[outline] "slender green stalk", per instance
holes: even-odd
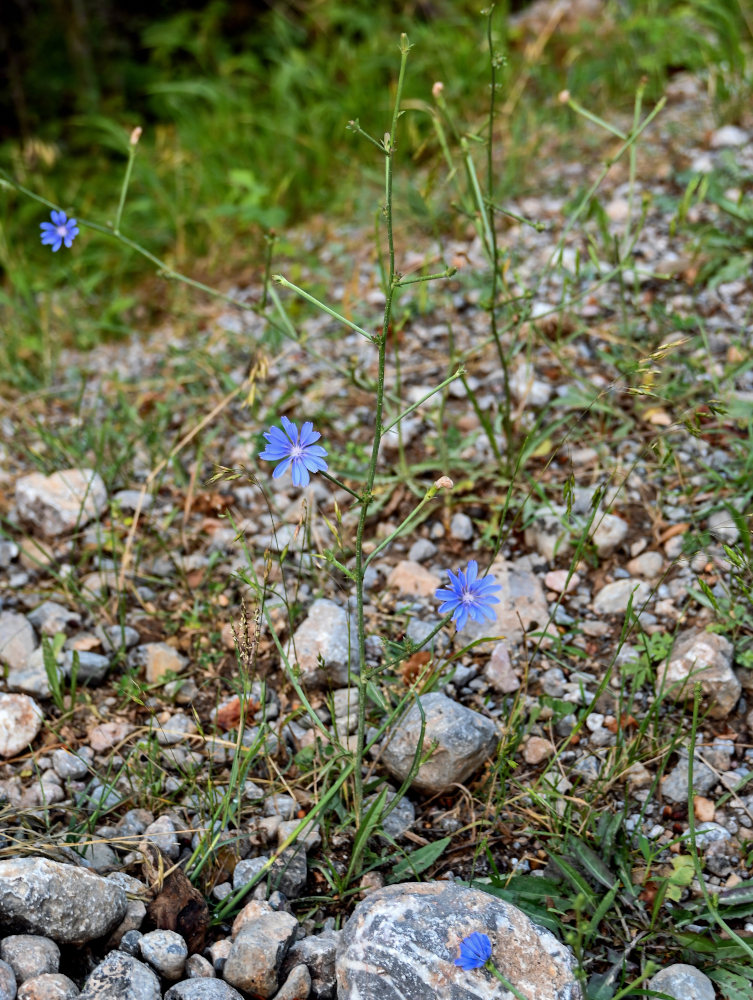
[[[363,336],[371,342],[375,340],[374,336],[336,311],[307,292],[289,281],[283,275],[277,274],[272,276],[272,279],[283,287],[290,289],[304,299],[310,302],[326,313]]]
[[[433,274],[406,278],[400,277],[396,282],[397,288],[411,284],[430,281],[453,276],[456,272],[456,268],[452,267],[448,267],[444,270]]]
[[[519,1000],[528,1000],[497,968],[490,958],[485,964],[486,969],[493,974],[504,986],[510,992]]]
[[[116,235],[120,235],[120,226],[134,161],[136,152],[138,137],[140,134],[140,130],[134,130],[133,136],[136,136],[136,140],[129,143],[127,164],[123,182],[121,189],[118,207],[113,231]]]
[[[412,412],[423,405],[425,402],[448,385],[465,374],[465,370],[461,367],[437,386],[431,390],[418,400],[403,411],[393,420],[382,428],[382,436]]]
[[[378,366],[374,439],[362,497],[361,511],[357,528],[355,549],[356,559],[357,632],[359,667],[358,686],[359,690],[354,777],[354,799],[356,822],[360,825],[363,808],[363,778],[361,766],[364,751],[366,722],[366,640],[364,610],[364,576],[365,568],[363,544],[369,507],[372,499],[380,445],[383,433],[382,421],[384,405],[386,349],[396,285],[392,192],[394,154],[397,147],[396,135],[408,53],[410,48],[407,35],[403,33],[400,44],[401,60],[390,132],[385,137],[385,202],[383,210],[387,232],[389,268],[387,275],[385,308],[381,335],[378,339]],[[351,867],[356,872],[365,845],[361,840],[355,847]]]

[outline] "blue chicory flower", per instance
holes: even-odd
[[[475,932],[462,940],[460,944],[460,953],[454,964],[466,970],[470,970],[482,967],[491,958],[492,946],[489,937],[485,934]]]
[[[314,443],[322,436],[313,430],[313,424],[308,421],[303,424],[299,435],[297,425],[283,415],[281,419],[283,430],[275,426],[270,427],[264,436],[268,443],[264,451],[260,453],[259,458],[270,461],[280,462],[273,472],[273,477],[278,478],[284,474],[292,462],[292,481],[295,486],[304,487],[308,485],[310,480],[309,473],[328,470],[327,463],[323,460],[327,453],[324,448]]]
[[[478,579],[478,566],[476,560],[470,560],[466,572],[460,570],[455,574],[449,570],[450,584],[449,588],[441,588],[436,591],[435,597],[444,602],[439,609],[440,614],[452,613],[452,618],[458,631],[462,630],[470,616],[474,621],[482,621],[485,617],[493,621],[495,617],[489,606],[500,602],[494,592],[502,589],[490,575]]]
[[[71,247],[73,241],[79,232],[76,219],[72,218],[68,219],[64,211],[51,210],[52,223],[46,222],[39,225],[42,232],[41,239],[42,245],[51,245],[53,252],[57,252],[64,243],[67,248]]]

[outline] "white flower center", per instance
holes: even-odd
[[[292,445],[289,454],[292,459],[300,458],[303,454],[303,449],[301,445],[297,443]]]
[[[56,227],[56,231],[61,237],[65,237],[67,234],[67,227],[64,225],[60,225]]]

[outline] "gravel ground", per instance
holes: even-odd
[[[110,996],[119,976],[134,997],[335,996],[334,953],[339,948],[339,997],[359,995],[353,978],[363,937],[336,938],[358,899],[391,914],[392,868],[408,852],[451,838],[420,873],[444,893],[460,886],[452,880],[552,871],[551,846],[589,827],[596,809],[648,845],[631,872],[646,908],[656,899],[657,877],[683,858],[691,761],[698,848],[709,890],[732,890],[750,880],[753,812],[750,613],[718,614],[740,577],[727,546],[744,546],[751,504],[752,288],[749,274],[715,284],[699,276],[710,259],[698,227],[721,224],[722,213],[709,201],[692,202],[678,225],[678,206],[691,174],[729,180],[726,197],[751,196],[753,125],[715,127],[697,84],[678,76],[667,106],[640,144],[634,193],[622,159],[600,189],[600,208],[566,234],[562,214],[598,173],[572,150],[554,145],[536,170],[536,191],[508,208],[545,225],[543,231],[512,222],[500,231],[508,293],[521,299],[522,320],[506,338],[516,447],[526,454],[512,490],[481,423],[488,414],[506,460],[498,415],[505,384],[483,304],[486,267],[478,236],[458,230],[435,252],[400,250],[400,270],[455,265],[454,278],[404,295],[392,336],[401,358],[388,364],[389,413],[420,400],[463,361],[475,408],[459,380],[408,415],[382,445],[371,551],[442,474],[455,481],[410,531],[377,554],[367,577],[368,662],[390,659],[405,637],[419,644],[440,620],[434,591],[474,558],[504,587],[495,624],[444,630],[384,676],[384,692],[394,705],[418,679],[435,753],[391,817],[382,859],[349,897],[332,888],[347,869],[353,834],[337,813],[291,837],[318,801],[328,749],[280,662],[292,636],[306,695],[330,738],[352,747],[356,691],[348,685],[353,587],[323,556],[340,538],[350,560],[355,522],[348,495],[319,476],[301,491],[259,459],[262,432],[283,413],[320,429],[332,473],[356,487],[372,439],[375,351],[362,336],[284,296],[298,336],[269,345],[263,319],[230,307],[202,306],[197,337],[167,325],[147,338],[64,355],[51,390],[0,403],[0,663],[0,933],[0,998],[4,962],[20,983],[52,975],[30,996]],[[383,300],[370,236],[353,225],[332,230],[313,224],[294,235],[280,269],[370,330],[379,328]],[[408,770],[420,727],[408,714],[368,758],[369,776],[389,778],[393,793]],[[675,884],[691,915],[701,889],[692,870]],[[630,266],[612,274],[611,241],[632,241]],[[21,972],[12,946],[20,931],[39,959]],[[694,672],[700,668],[702,718],[690,747]],[[274,856],[265,878],[234,906],[222,905]],[[608,969],[603,943],[584,958],[589,975]],[[398,225],[398,245],[426,247],[427,238]],[[45,909],[43,899],[70,897],[69,917]],[[589,126],[581,139],[609,155],[600,133]],[[12,887],[36,880],[49,887],[27,897]],[[500,782],[499,740],[513,765]],[[232,809],[215,809],[227,787],[234,788]],[[260,286],[229,290],[258,303]],[[256,371],[254,402],[246,401],[248,371]],[[266,582],[265,618],[253,580]],[[212,480],[219,466],[248,473]],[[230,929],[244,904],[249,927]],[[42,637],[56,643],[45,667]],[[573,978],[564,952],[559,976]],[[548,265],[562,235],[559,266]],[[405,941],[386,949],[397,960]],[[232,761],[248,762],[240,780]]]

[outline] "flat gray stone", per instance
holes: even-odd
[[[126,912],[127,900],[124,890],[111,881],[85,869],[37,857],[0,859],[0,922],[23,931],[43,934],[60,944],[82,944],[107,934],[119,924]]]
[[[306,1000],[310,994],[311,988],[311,976],[305,964],[300,964],[293,968],[285,981],[283,985],[275,995],[275,1000]]]
[[[617,580],[602,587],[595,596],[593,603],[593,610],[600,615],[625,614],[632,596],[632,608],[635,614],[639,613],[644,604],[651,594],[651,588],[646,581],[629,578]]]
[[[422,791],[435,792],[445,790],[469,777],[491,756],[500,739],[494,722],[479,713],[460,704],[440,693],[421,695],[419,700],[425,716],[424,752],[435,746],[432,756],[421,765],[411,786]],[[401,781],[409,774],[414,759],[421,730],[421,709],[414,703],[400,721],[383,749],[381,760],[389,772]]]
[[[570,950],[545,929],[537,926],[519,909],[480,890],[466,888],[451,882],[430,882],[393,885],[370,893],[356,908],[345,926],[337,956],[337,1000],[366,1000],[497,1000],[509,994],[502,989],[498,980],[482,970],[465,971],[454,965],[461,941],[474,932],[487,934],[492,944],[492,958],[502,974],[529,1000],[582,1000],[582,993],[574,972],[576,962]]]
[[[121,951],[113,951],[94,970],[89,977],[80,995],[80,1000],[146,1000],[161,1000],[160,980],[150,968],[135,958]]]
[[[78,527],[82,527],[101,514],[107,503],[106,488],[100,475],[91,469],[69,469],[46,476],[36,472],[21,478],[16,482],[15,499],[19,517],[33,532],[49,537],[61,535]]]
[[[306,619],[296,630],[292,646],[288,651],[288,659],[300,667],[302,683],[308,687],[344,687],[358,670],[358,658],[357,641],[354,617],[348,615],[345,607],[327,599],[318,599],[312,604]]]
[[[648,987],[653,990],[667,994],[677,1000],[715,1000],[716,995],[712,981],[704,973],[692,966],[678,963],[663,968],[649,980]]]
[[[657,673],[657,688],[676,701],[693,699],[693,685],[698,681],[701,685],[704,706],[710,717],[719,719],[727,717],[736,705],[742,690],[740,682],[732,668],[733,646],[727,638],[719,634],[703,631],[689,630],[679,636],[668,659],[661,664]]]

